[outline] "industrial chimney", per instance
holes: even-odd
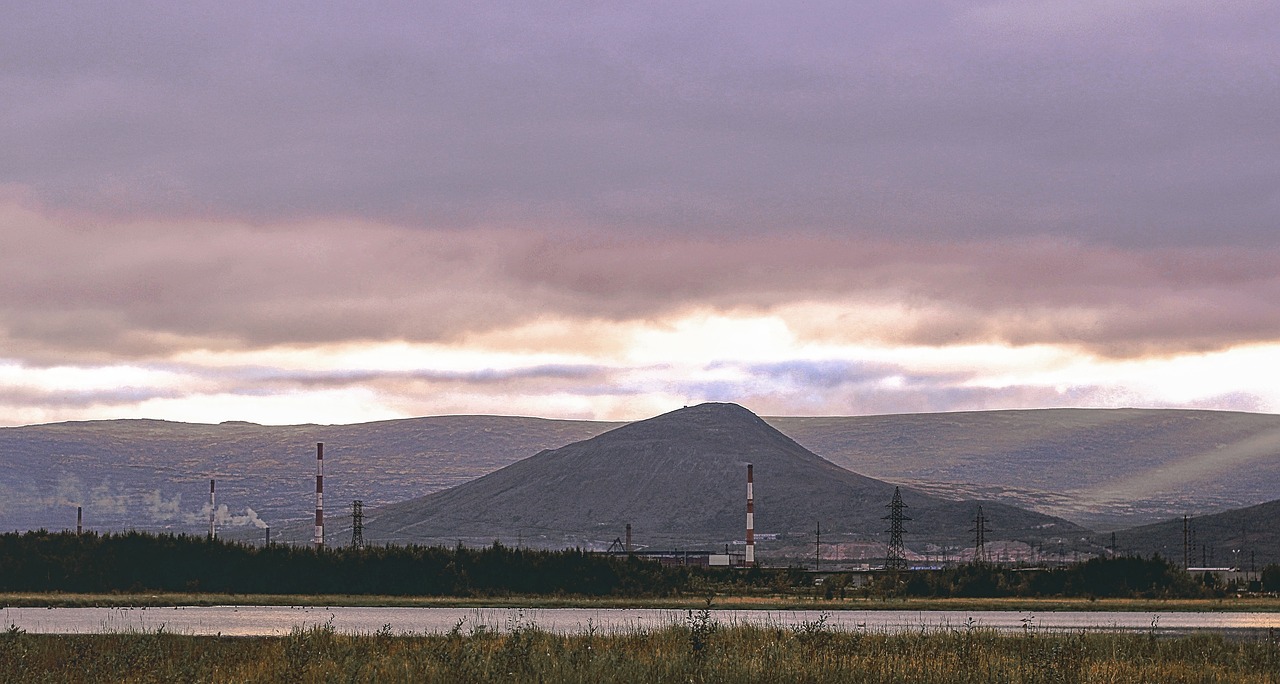
[[[77,505],[77,535],[82,535],[82,507]]]
[[[211,478],[210,482],[209,505],[209,539],[216,539],[216,526],[215,528],[216,517],[215,480]]]
[[[747,464],[747,481],[746,522],[746,534],[745,563],[748,567],[754,565],[754,521],[753,488],[753,465]]]
[[[625,529],[625,551],[629,556],[632,552],[632,525],[627,522]]]
[[[315,547],[318,551],[324,547],[323,504],[323,443],[317,443],[316,498],[314,542]]]

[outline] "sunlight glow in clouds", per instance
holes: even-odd
[[[335,5],[322,12],[282,5],[197,1],[168,6],[29,3],[7,6],[0,35],[0,337],[0,424],[117,417],[337,423],[448,412],[635,419],[701,400],[737,401],[762,414],[823,415],[1064,406],[1176,406],[1280,411],[1280,200],[1274,179],[1280,176],[1280,55],[1270,28],[1280,24],[1280,4],[1042,0],[928,4],[835,3],[800,11],[783,4],[649,2],[643,5],[470,4]]]
[[[910,396],[949,387],[984,391],[946,406],[950,411],[1078,404],[1083,396],[1094,406],[1206,406],[1273,412],[1280,404],[1280,370],[1266,363],[1280,353],[1280,345],[1256,345],[1211,353],[1135,359],[1105,359],[1058,346],[959,345],[934,347],[837,344],[799,339],[781,316],[716,314],[700,311],[667,320],[617,323],[610,334],[622,344],[610,354],[524,351],[404,343],[277,348],[239,352],[185,351],[158,369],[121,365],[82,368],[0,366],[0,386],[7,395],[20,397],[23,390],[51,397],[69,395],[77,400],[31,413],[11,399],[3,406],[11,424],[97,417],[106,412],[116,417],[147,417],[196,422],[243,420],[270,424],[343,423],[449,413],[490,413],[621,420],[638,419],[683,405],[708,400],[740,400],[767,413],[795,404],[822,415],[885,412],[915,408]],[[858,403],[858,393],[879,395],[878,403]],[[1029,390],[1037,403],[1027,404]]]

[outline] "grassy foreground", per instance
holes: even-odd
[[[545,596],[449,597],[346,595],[179,593],[0,593],[0,606],[26,607],[149,607],[237,605],[262,606],[278,605],[293,606],[520,608],[647,608],[680,610],[701,608],[705,602],[705,596],[633,598],[617,597]],[[975,611],[994,610],[1048,612],[1055,611],[1219,612],[1231,611],[1280,612],[1280,597],[1270,596],[1229,597],[1220,599],[1167,599],[1018,597],[1004,598],[869,598],[823,599],[796,594],[752,595],[717,594],[714,606],[719,609],[764,610],[962,610]]]
[[[0,681],[46,682],[456,682],[524,681],[539,682],[1038,682],[1280,682],[1280,646],[1275,635],[1256,641],[1227,641],[1215,635],[1159,639],[1147,634],[1043,633],[1032,631],[1006,637],[980,629],[908,634],[831,632],[821,620],[788,628],[722,627],[702,613],[691,613],[686,625],[621,634],[552,635],[531,624],[515,624],[509,632],[461,631],[435,635],[342,634],[323,626],[270,638],[223,638],[154,633],[53,636],[0,631]]]

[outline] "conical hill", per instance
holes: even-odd
[[[637,544],[663,548],[699,546],[714,549],[745,537],[746,464],[753,464],[755,479],[755,514],[757,536],[810,537],[819,522],[825,533],[883,542],[888,523],[883,519],[895,485],[852,473],[812,453],[740,405],[713,403],[689,407],[611,430],[596,437],[540,453],[457,487],[369,512],[364,536],[373,542],[434,543],[502,541],[552,547],[572,546],[599,547],[624,534],[625,526],[631,523]],[[935,544],[963,545],[971,538],[977,503],[954,501],[905,488],[902,495],[908,506],[907,547]],[[1088,531],[1064,520],[993,502],[983,503],[990,530],[986,539],[1017,539],[1031,542],[1088,535]]]

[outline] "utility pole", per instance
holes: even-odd
[[[902,500],[899,488],[895,486],[895,490],[891,503],[885,506],[890,509],[890,514],[881,519],[890,521],[890,527],[887,531],[890,536],[886,557],[886,568],[893,570],[905,570],[908,566],[903,538],[904,531],[903,522],[912,520],[903,513],[907,506]]]
[[[817,523],[815,550],[815,571],[820,570],[821,546],[821,534],[820,519]]]

